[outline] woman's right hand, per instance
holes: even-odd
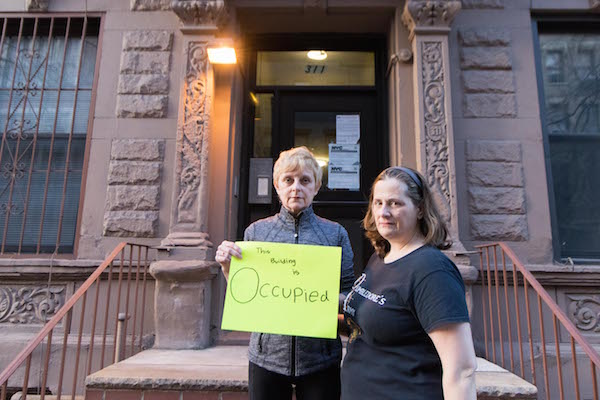
[[[242,251],[240,247],[233,242],[225,240],[218,246],[216,253],[215,259],[221,266],[221,268],[226,279],[228,279],[229,272],[231,260],[231,257],[242,258]]]

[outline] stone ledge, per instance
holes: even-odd
[[[87,377],[86,382],[86,389],[134,389],[139,391],[152,389],[169,390],[218,391],[228,390],[235,391],[246,391],[248,386],[248,363],[246,346],[220,346],[201,350],[146,350],[130,358],[110,366]],[[476,380],[478,399],[537,399],[537,390],[534,386],[513,374],[479,357],[477,363]]]
[[[248,363],[246,346],[222,346],[199,350],[147,350],[86,377],[86,388],[117,389],[136,389],[141,390],[148,389],[213,391],[218,390],[248,390]]]
[[[48,276],[50,269],[50,259],[0,259],[0,280],[5,283],[22,282],[36,282],[46,286],[48,280]],[[100,265],[105,260],[61,260],[55,259],[52,263],[52,282],[61,282],[82,281],[88,278]],[[108,269],[103,272],[103,277],[108,276]],[[115,267],[119,265],[118,258],[114,263]],[[155,280],[148,274],[147,279]]]
[[[525,266],[543,286],[555,286],[582,289],[580,288],[600,287],[600,266],[596,265],[558,265],[550,264],[544,265],[534,264]]]
[[[37,258],[33,257],[31,258],[22,258],[18,259],[12,258],[0,258],[0,268],[5,267],[35,267],[39,266],[46,267],[52,264],[54,268],[60,266],[65,267],[97,267],[104,261],[101,259],[64,259],[47,257],[49,258]]]
[[[477,358],[477,370],[475,375],[478,400],[483,400],[524,399],[537,399],[537,388],[533,385],[508,371],[482,358]]]

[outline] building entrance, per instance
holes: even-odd
[[[241,237],[244,228],[251,222],[278,212],[280,205],[276,194],[272,187],[272,167],[280,152],[296,146],[307,146],[315,155],[323,173],[322,187],[312,203],[316,214],[340,223],[347,229],[355,254],[355,270],[359,272],[372,252],[371,246],[365,239],[360,223],[365,213],[371,184],[376,176],[387,164],[387,145],[384,134],[386,124],[381,111],[386,103],[377,85],[381,80],[377,73],[377,48],[369,51],[334,51],[318,50],[318,54],[328,56],[319,61],[308,57],[310,51],[257,51],[255,69],[252,73],[253,81],[249,91],[249,109],[243,148],[247,150],[243,163],[248,170],[242,185],[242,199],[247,198],[247,202],[241,202],[241,221],[245,222],[237,234]]]

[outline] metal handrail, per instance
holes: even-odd
[[[46,324],[40,331],[0,374],[0,400],[6,400],[9,380],[25,362],[25,369],[22,387],[22,399],[26,399],[30,379],[32,356],[35,350],[46,344],[44,363],[41,377],[42,381],[38,389],[41,400],[46,396],[53,332],[62,320],[64,331],[59,374],[57,384],[56,394],[61,397],[65,374],[65,361],[74,308],[80,306],[79,327],[73,370],[66,373],[72,375],[71,395],[73,399],[77,392],[83,390],[83,381],[91,372],[105,367],[105,354],[107,350],[107,338],[113,330],[112,363],[128,355],[126,343],[118,356],[116,353],[119,343],[125,343],[129,313],[133,313],[130,356],[141,350],[144,333],[144,313],[146,301],[148,266],[148,246],[121,242]],[[78,375],[86,308],[87,297],[95,283],[95,288],[93,308],[92,326],[86,337],[89,341],[87,356],[86,374]],[[104,320],[101,328],[102,334],[100,362],[94,365],[94,344],[97,327],[99,294],[103,290],[101,286],[102,276],[108,268],[108,273],[105,291],[106,302],[104,310]],[[121,304],[121,293],[125,289],[126,300],[124,318],[119,329],[124,336],[117,338],[117,327]],[[118,285],[116,293],[116,303],[111,307],[113,272],[116,263],[118,267]],[[128,309],[132,280],[132,273],[135,273],[135,296],[133,310]],[[140,309],[139,328],[139,335],[136,335],[138,304]],[[123,289],[124,269],[127,276],[127,288]],[[114,326],[108,326],[111,320],[115,321]],[[141,285],[141,300],[139,297]]]
[[[505,243],[494,243],[476,246],[480,257],[480,269],[483,329],[485,348],[485,357],[536,385],[541,374],[543,378],[543,387],[538,387],[538,399],[548,400],[557,395],[561,400],[573,398],[577,400],[593,395],[593,400],[599,400],[597,370],[600,370],[600,355],[585,338],[566,314]],[[552,318],[555,355],[548,354],[544,316]],[[580,374],[580,365],[577,358],[577,349],[589,359],[590,365],[589,375]],[[530,287],[537,299],[538,328],[532,324],[532,317],[534,313],[531,309],[529,291]],[[524,335],[521,327],[526,323],[527,329],[527,344],[529,348],[529,364],[530,371],[526,372],[524,350]],[[549,358],[554,357],[557,380],[551,380]],[[561,358],[563,351],[561,345],[570,347],[570,359]],[[569,341],[561,341],[560,333],[568,334]],[[564,381],[567,376],[572,377],[572,385]],[[507,266],[507,260],[512,266],[512,278]],[[520,374],[514,365],[518,356]],[[565,392],[572,392],[574,397],[569,396],[565,397]],[[521,304],[520,295],[525,299],[525,305]],[[514,345],[518,346],[518,355],[514,350]],[[521,309],[525,309],[525,317],[522,316]],[[541,357],[542,370],[535,364],[540,364]],[[507,344],[508,359],[504,348]]]

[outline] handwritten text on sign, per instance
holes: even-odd
[[[337,318],[341,257],[341,248],[337,247],[301,245],[259,242],[236,242],[242,249],[242,260],[232,258],[221,329],[315,337],[332,338],[337,337]]]

